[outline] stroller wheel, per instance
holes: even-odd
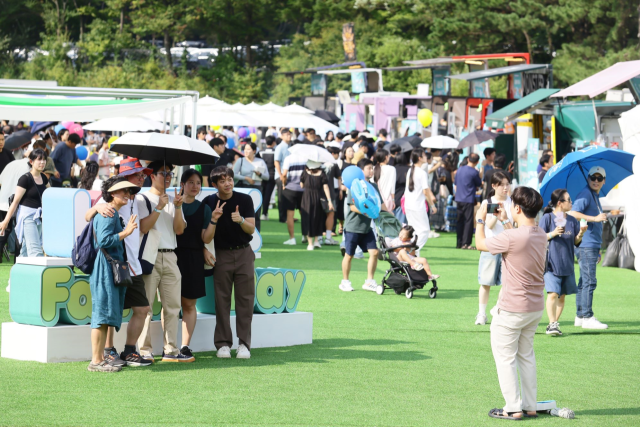
[[[429,297],[433,299],[436,298],[437,294],[437,288],[431,288],[428,293]]]
[[[378,295],[382,295],[383,294],[385,289],[383,285],[378,285],[376,288],[376,292]]]
[[[405,294],[406,298],[411,299],[413,296],[413,292],[410,288],[406,290]]]

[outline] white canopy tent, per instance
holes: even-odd
[[[115,117],[103,119],[93,122],[82,127],[86,130],[101,131],[141,132],[155,130],[161,130],[166,127],[165,123],[147,118],[143,116],[125,116],[121,117]]]

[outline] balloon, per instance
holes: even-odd
[[[86,147],[81,145],[80,145],[76,147],[76,153],[79,160],[84,160],[86,159],[88,155],[88,151]]]
[[[364,180],[364,173],[361,169],[354,165],[352,165],[344,169],[342,176],[343,183],[347,188],[351,188],[352,183],[355,179],[359,179]]]
[[[62,124],[59,124],[54,127],[54,130],[57,135],[61,130],[66,129]]]
[[[240,127],[237,133],[240,138],[245,138],[248,134],[249,133],[247,128],[245,127]]]
[[[257,140],[257,135],[254,133],[252,133],[250,134],[251,142],[255,143]]]
[[[110,149],[112,142],[113,142],[117,140],[118,138],[118,136],[113,136],[108,139],[108,146]]]
[[[216,131],[218,131],[222,128],[221,127],[220,125],[215,125],[211,126],[212,129]]]
[[[428,109],[420,109],[417,116],[419,122],[421,123],[423,127],[427,127],[432,123],[433,115],[432,111]]]
[[[60,122],[64,128],[69,129],[74,124],[76,124],[72,121],[63,121],[65,122]]]
[[[252,126],[253,127],[250,127],[248,128],[250,133],[254,133],[255,135],[256,131],[256,128]]]
[[[70,134],[76,134],[81,138],[83,138],[84,134],[84,132],[82,126],[79,124],[75,124],[74,122],[74,124],[70,126],[69,130]]]
[[[368,182],[362,179],[354,179],[350,188],[354,204],[361,213],[366,214],[369,218],[374,219],[378,218],[381,208],[381,201],[375,188]]]
[[[231,138],[228,138],[227,143],[227,148],[229,149],[233,149],[235,146],[235,140]]]

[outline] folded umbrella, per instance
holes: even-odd
[[[461,140],[459,144],[456,148],[461,149],[473,146],[489,140],[494,140],[499,134],[487,131],[474,131]]]
[[[22,130],[21,131],[17,131],[6,137],[5,142],[4,148],[11,151],[15,150],[28,143],[30,143],[32,136],[31,131]]]
[[[575,152],[570,153],[547,172],[541,184],[540,191],[546,206],[550,199],[552,192],[561,188],[566,188],[572,199],[588,185],[588,172],[594,166],[600,166],[604,168],[606,175],[605,183],[599,193],[599,197],[605,197],[611,189],[633,173],[633,163],[634,155],[622,150],[610,149],[594,145]]]

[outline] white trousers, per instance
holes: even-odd
[[[414,210],[406,209],[405,214],[407,218],[407,223],[413,227],[417,236],[417,244],[418,248],[416,251],[416,256],[419,256],[420,250],[427,242],[429,237],[430,229],[429,219],[428,214],[426,208],[419,210]]]
[[[537,411],[537,390],[536,361],[533,346],[535,332],[544,311],[525,313],[508,312],[495,307],[491,312],[493,316],[491,324],[491,344],[497,370],[500,387],[505,401],[504,409],[508,412]],[[518,380],[518,372],[520,376],[520,384]]]

